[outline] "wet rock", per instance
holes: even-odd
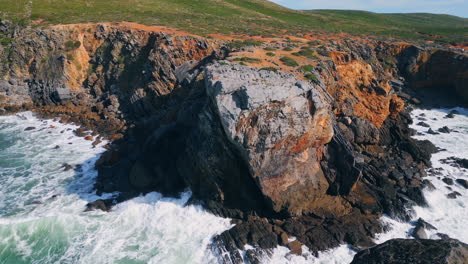
[[[61,146],[57,145],[53,148],[55,149],[59,149],[60,147]]]
[[[73,169],[73,166],[67,163],[63,163],[65,164],[62,164],[61,169],[62,167],[64,171],[68,171]]]
[[[291,242],[286,246],[290,249],[290,253],[293,254],[298,255],[302,255],[302,244],[297,240]]]
[[[94,137],[93,139],[93,136],[89,135],[84,138],[84,139],[89,141],[93,141]]]
[[[427,235],[426,230],[436,230],[436,228],[422,219],[420,217],[416,223],[415,227],[413,230],[411,235],[417,239],[427,239]]]
[[[445,118],[450,119],[455,117],[456,116],[452,113],[450,113],[445,116],[443,117]]]
[[[453,179],[445,177],[445,178],[442,179],[442,181],[448,185],[453,185],[454,183]]]
[[[461,195],[460,193],[455,191],[456,192],[452,192],[448,194],[447,193],[447,198],[452,199],[456,199],[458,196],[462,196]]]
[[[438,229],[429,223],[425,221],[421,218],[418,218],[417,223],[416,221],[416,226],[420,226],[428,230],[436,230]]]
[[[97,146],[98,145],[102,142],[100,138],[97,138],[92,144],[93,146]]]
[[[96,210],[101,210],[105,212],[111,211],[110,210],[110,204],[108,200],[104,200],[100,199],[93,202],[88,203],[86,206],[85,212]]]
[[[428,238],[426,233],[424,227],[420,226],[422,225],[417,225],[413,230],[411,235],[415,238],[418,239],[426,239]]]
[[[430,125],[424,122],[418,122],[417,125],[420,126],[429,128],[430,126]]]
[[[438,233],[434,234],[438,237],[440,238],[438,239],[445,239],[443,240],[447,239],[451,239],[447,234],[441,233]]]
[[[427,133],[433,135],[437,135],[441,133],[439,133],[434,131],[430,128],[427,132]]]
[[[464,168],[468,169],[468,159],[460,159],[456,158],[455,161],[455,163],[459,165],[463,168]]]
[[[465,263],[468,258],[468,245],[457,240],[452,239],[434,240],[428,240],[424,239],[418,240],[393,239],[372,248],[361,251],[355,256],[351,264],[427,264],[431,263],[446,264],[458,264]]]
[[[25,131],[30,131],[36,129],[35,127],[28,127],[23,130]]]
[[[424,188],[426,188],[430,190],[434,190],[436,189],[435,187],[430,180],[425,179],[424,181],[423,179],[423,184]]]
[[[279,237],[278,241],[280,245],[285,246],[289,243],[288,236],[285,232],[282,232],[279,236]]]
[[[449,133],[452,131],[446,126],[443,127],[438,129],[439,132],[444,133]]]
[[[468,189],[468,181],[464,179],[457,179],[454,181],[466,189]]]
[[[81,137],[85,137],[87,136],[86,129],[82,127],[79,128],[73,131],[76,136]]]

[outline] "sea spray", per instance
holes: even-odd
[[[217,258],[207,249],[212,237],[231,227],[230,220],[217,217],[208,213],[198,206],[185,206],[190,196],[189,192],[181,194],[179,198],[164,198],[158,193],[149,193],[117,205],[108,213],[99,211],[83,212],[87,202],[102,198],[110,198],[112,194],[97,196],[92,190],[97,173],[94,169],[94,163],[104,150],[103,143],[94,148],[91,142],[74,135],[73,131],[78,126],[61,124],[50,120],[36,119],[32,113],[27,112],[11,116],[0,116],[0,263],[177,263],[217,263]],[[63,163],[72,165],[75,169],[64,171]]]

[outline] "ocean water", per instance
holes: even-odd
[[[190,197],[190,192],[182,193],[180,198],[165,198],[157,193],[151,193],[117,205],[108,213],[98,211],[84,212],[86,203],[101,198],[109,198],[113,194],[107,194],[102,197],[97,196],[92,189],[96,174],[94,163],[102,152],[105,142],[93,149],[91,142],[72,135],[77,126],[60,124],[51,120],[38,120],[30,111],[16,115],[0,117],[0,263],[174,263],[218,263],[218,258],[208,249],[212,237],[231,227],[230,220],[217,217],[196,206],[184,206]],[[439,229],[427,233],[433,238],[437,238],[436,233],[441,232],[468,244],[468,230],[463,228],[464,220],[468,219],[468,192],[459,185],[448,186],[442,181],[443,177],[468,179],[467,170],[442,163],[441,159],[453,156],[468,158],[468,110],[459,108],[460,114],[451,119],[443,119],[450,109],[416,110],[411,113],[415,119],[422,114],[434,131],[445,125],[454,131],[449,134],[429,135],[426,128],[413,125],[421,134],[414,137],[421,139],[429,139],[437,146],[446,150],[433,155],[432,161],[434,168],[440,168],[441,176],[427,177],[434,185],[436,190],[425,190],[425,196],[429,203],[429,207],[415,207],[415,221],[419,216]],[[314,255],[304,247],[302,256],[290,255],[288,248],[282,247],[275,249],[272,256],[264,259],[263,263],[305,263],[338,264],[351,262],[355,252],[346,245]],[[383,216],[382,220],[393,228],[388,232],[377,236],[376,242],[380,243],[393,238],[409,238],[412,226]],[[456,190],[462,195],[456,199],[447,199],[446,194]],[[61,168],[64,163],[81,166],[73,170],[65,171]],[[26,127],[36,127],[32,130],[25,132]]]
[[[90,263],[94,264],[103,263],[216,263],[216,259],[207,247],[213,236],[231,227],[230,220],[214,216],[195,206],[184,206],[190,197],[190,193],[183,193],[179,199],[163,198],[159,193],[151,193],[120,204],[107,213],[98,211],[84,212],[86,203],[100,198],[93,193],[92,188],[96,172],[93,168],[96,160],[103,151],[102,144],[93,149],[91,142],[72,135],[76,126],[59,124],[50,120],[41,121],[28,112],[12,116],[0,116],[0,263],[10,264],[23,263]],[[81,165],[81,169],[64,171],[62,164]],[[34,131],[23,131],[28,127],[35,127]]]

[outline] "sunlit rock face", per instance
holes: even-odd
[[[330,100],[324,89],[304,81],[298,81],[295,76],[287,74],[279,74],[269,71],[260,71],[237,65],[229,66],[214,65],[206,69],[206,87],[209,95],[213,98],[225,131],[228,136],[241,151],[249,166],[249,170],[260,187],[263,194],[272,202],[275,211],[286,210],[292,214],[298,214],[309,210],[309,202],[323,195],[328,188],[328,183],[324,176],[320,166],[322,147],[333,138],[332,118]]]

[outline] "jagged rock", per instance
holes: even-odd
[[[433,135],[437,135],[441,133],[439,133],[434,131],[430,128],[427,132],[427,133]]]
[[[423,179],[423,184],[425,188],[428,188],[430,190],[434,190],[436,189],[434,185],[433,186],[432,182],[426,179],[424,181]]]
[[[412,232],[412,236],[416,238],[417,239],[428,239],[427,234],[425,230],[432,229],[432,230],[436,230],[436,228],[422,219],[420,217],[416,223],[415,227]]]
[[[111,211],[110,210],[110,202],[107,200],[102,200],[100,199],[93,202],[86,204],[86,207],[85,212],[96,210],[101,210],[105,212]]]
[[[426,239],[428,238],[426,233],[424,227],[420,226],[422,225],[417,225],[414,229],[411,235],[415,238],[418,239]]]
[[[447,198],[451,199],[455,199],[459,196],[460,196],[462,195],[458,192],[454,191],[455,192],[452,192],[448,194],[447,193]]]
[[[464,179],[456,179],[455,182],[462,186],[466,189],[468,189],[468,181],[467,181]]]
[[[447,264],[454,264],[465,263],[468,258],[468,245],[465,244],[457,240],[450,239],[436,240],[424,240],[426,239],[416,240],[394,239],[369,249],[361,251],[355,256],[351,264],[426,264],[430,263]]]
[[[416,125],[424,127],[432,127],[430,125],[424,122],[420,122],[416,124]]]
[[[445,178],[442,179],[442,181],[448,185],[453,185],[454,183],[453,179],[445,177]]]
[[[354,141],[357,143],[362,144],[375,144],[379,142],[380,134],[378,129],[370,122],[364,119],[360,118],[356,117],[358,118],[354,118],[351,127],[353,130],[355,137]]]
[[[446,126],[443,127],[438,129],[439,132],[444,133],[449,133],[452,131]]]

